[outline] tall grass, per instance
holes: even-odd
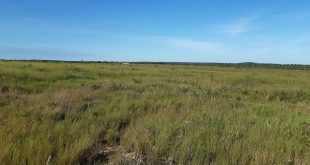
[[[0,163],[7,164],[79,164],[85,153],[100,145],[121,146],[127,152],[134,152],[136,156],[132,159],[128,159],[122,154],[114,153],[107,162],[113,164],[128,163],[163,164],[310,164],[310,71],[291,70],[227,68],[200,66],[164,65],[148,65],[136,64],[128,65],[114,64],[79,63],[72,64],[64,63],[24,62],[0,62]]]

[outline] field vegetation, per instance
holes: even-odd
[[[36,62],[0,61],[0,164],[99,164],[103,163],[116,164],[306,164],[310,164],[310,72],[306,70],[297,70],[209,66],[148,64],[82,63],[50,62]]]

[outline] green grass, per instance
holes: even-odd
[[[127,159],[121,154],[114,153],[108,162],[112,164],[130,163],[134,164],[140,162],[147,164],[259,164],[310,164],[310,71],[293,70],[241,68],[180,65],[133,64],[129,65],[116,64],[78,63],[20,62],[9,62],[1,61],[0,69],[0,162],[4,164],[69,164],[79,164],[86,151],[104,141],[103,145],[120,146],[127,152],[133,152],[137,155],[135,159]]]

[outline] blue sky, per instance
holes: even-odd
[[[243,0],[219,0],[215,1],[201,0],[87,0],[1,0],[0,5],[0,59],[44,59],[67,60],[83,60],[134,61],[172,61],[195,62],[242,62],[283,63],[310,64],[310,1],[302,0],[259,0],[255,1]]]

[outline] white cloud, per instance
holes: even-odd
[[[237,36],[245,33],[249,31],[252,27],[253,22],[259,18],[259,16],[252,16],[254,17],[243,18],[233,22],[229,24],[224,25],[221,27],[221,31],[232,36]]]

